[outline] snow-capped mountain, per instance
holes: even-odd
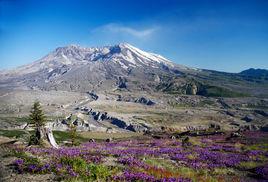
[[[122,43],[117,45],[100,47],[84,48],[76,45],[72,45],[58,48],[44,57],[30,64],[22,66],[12,70],[1,72],[2,82],[8,80],[16,85],[22,85],[30,88],[47,89],[79,90],[84,91],[98,87],[113,88],[132,79],[138,79],[143,83],[150,82],[155,80],[159,80],[158,72],[164,72],[168,74],[171,70],[180,69],[189,69],[186,67],[176,65],[167,59],[159,55],[143,51],[127,43]]]
[[[233,92],[240,90],[245,90],[253,95],[264,95],[268,93],[267,88],[262,86],[268,83],[263,77],[257,78],[247,74],[235,74],[206,70],[195,69],[176,64],[161,56],[156,54],[143,51],[129,44],[123,43],[118,45],[101,47],[85,48],[76,45],[72,45],[64,47],[59,47],[44,57],[30,64],[22,66],[12,70],[6,71],[0,71],[0,90],[5,89],[26,89],[76,91],[80,92],[97,91],[109,91],[117,89],[129,91],[162,92],[174,94],[185,94],[185,93],[205,95],[211,91],[216,91],[220,93],[227,90]],[[252,82],[260,84],[252,87]]]
[[[21,75],[25,74],[32,73],[42,70],[48,70],[49,73],[61,66],[66,66],[73,65],[71,66],[86,65],[91,62],[100,61],[109,61],[117,64],[125,69],[131,68],[138,67],[150,66],[155,68],[159,68],[160,64],[172,67],[174,66],[172,62],[161,56],[153,53],[149,53],[141,50],[129,44],[125,43],[121,43],[121,44],[113,46],[109,46],[88,48],[84,48],[76,45],[72,45],[65,47],[60,47],[51,53],[47,55],[41,59],[31,64],[25,65],[5,73],[10,74],[17,74]]]

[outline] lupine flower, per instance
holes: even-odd
[[[265,179],[268,180],[268,164],[264,165],[266,166],[263,166],[256,168],[256,174],[260,176],[260,177]]]

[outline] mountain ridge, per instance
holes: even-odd
[[[48,54],[42,57],[42,58],[32,62],[33,63],[29,63],[12,68],[8,69],[0,69],[0,73],[5,73],[10,72],[17,69],[22,68],[20,67],[25,67],[34,63],[39,62],[47,57],[51,54],[55,52],[58,52],[64,50],[80,49],[81,50],[94,50],[96,51],[102,49],[106,49],[118,47],[130,47],[136,49],[145,53],[148,54],[148,53],[167,61],[168,62],[173,64],[180,65],[158,54],[151,52],[146,52],[139,49],[128,43],[124,42],[125,43],[121,43],[113,45],[96,46],[92,47],[87,47],[81,46],[77,44],[71,44],[64,46],[57,47]],[[268,72],[268,70],[267,69],[255,68],[250,68],[243,70],[239,72],[232,72],[220,71],[203,68],[197,68],[189,66],[179,65],[182,67],[183,67],[191,69],[201,70],[212,71],[221,72],[229,74],[242,74],[246,75],[248,71],[264,72]]]
[[[11,70],[7,70],[4,72],[9,73],[18,70],[23,73],[28,73],[22,69],[26,69],[32,65],[40,63],[41,64],[36,66],[40,69],[48,67],[47,63],[58,65],[81,64],[85,64],[89,62],[98,61],[107,61],[107,59],[117,62],[123,67],[126,68],[126,64],[120,60],[128,61],[130,66],[140,66],[144,64],[152,63],[152,61],[156,61],[156,62],[165,64],[173,67],[173,63],[169,60],[160,55],[153,53],[148,53],[137,48],[127,43],[121,43],[113,46],[91,47],[82,47],[78,45],[70,45],[56,48],[56,49],[40,59],[32,63],[20,66]],[[142,56],[143,60],[138,63],[135,62],[135,57],[132,56],[139,56],[138,61]],[[36,68],[29,72],[33,72],[39,69]]]
[[[127,43],[121,43],[113,46],[108,46],[84,48],[78,45],[71,45],[63,47],[59,47],[42,58],[30,64],[25,65],[9,71],[2,72],[0,80],[1,87],[7,87],[13,89],[20,88],[44,90],[61,90],[85,92],[91,90],[106,91],[118,89],[125,89],[129,91],[165,92],[173,94],[197,94],[201,93],[209,96],[208,89],[220,92],[227,91],[231,93],[227,94],[212,94],[213,96],[230,95],[244,95],[242,94],[232,94],[241,90],[255,94],[255,88],[252,88],[252,83],[256,83],[255,87],[263,89],[263,84],[267,85],[267,81],[259,78],[248,78],[248,76],[240,73],[229,73],[210,70],[192,68],[174,63],[160,55],[143,51]]]
[[[262,77],[266,79],[268,79],[268,70],[266,69],[253,68],[249,68],[249,69],[244,70],[240,72],[240,74],[254,77]]]

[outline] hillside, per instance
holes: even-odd
[[[84,48],[76,45],[72,45],[65,47],[60,47],[39,60],[27,65],[22,66],[11,70],[1,72],[0,89],[44,90],[48,91],[52,90],[73,91],[83,92],[92,91],[109,91],[119,89],[124,89],[130,91],[162,92],[172,94],[182,94],[224,97],[251,96],[258,96],[262,97],[267,96],[268,90],[268,80],[263,75],[255,74],[243,72],[237,74],[190,68],[182,65],[179,65],[159,55],[143,51],[127,43],[122,43],[117,45],[100,47]]]

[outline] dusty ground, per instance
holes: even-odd
[[[76,107],[84,106],[88,108],[92,108],[95,112],[107,112],[108,115],[122,120],[128,123],[138,123],[157,128],[168,127],[178,130],[191,126],[207,125],[214,123],[221,125],[224,129],[233,130],[237,130],[240,125],[252,124],[263,125],[268,122],[268,117],[255,113],[255,109],[261,109],[268,113],[266,104],[268,101],[264,99],[252,98],[234,98],[224,99],[224,104],[220,103],[218,98],[210,98],[199,96],[173,95],[150,93],[143,93],[121,92],[117,91],[109,93],[97,93],[99,98],[95,101],[86,93],[69,92],[59,91],[39,91],[30,90],[26,91],[20,91],[0,92],[0,120],[1,124],[0,128],[7,128],[10,117],[23,117],[28,116],[32,103],[36,100],[40,100],[44,111],[46,115],[51,116],[53,120],[60,118],[64,118],[72,114],[82,115],[82,119],[86,121],[89,115],[84,115],[79,111],[75,110]],[[124,98],[140,98],[145,97],[156,102],[156,104],[151,106],[130,101],[125,101]],[[253,120],[249,123],[242,119],[248,115],[253,115]],[[111,126],[118,130],[117,126],[110,124],[105,127]],[[124,101],[118,101],[118,96],[122,97]],[[227,111],[234,114],[227,114]],[[230,124],[235,122],[235,125]],[[104,122],[99,124],[105,124]]]

